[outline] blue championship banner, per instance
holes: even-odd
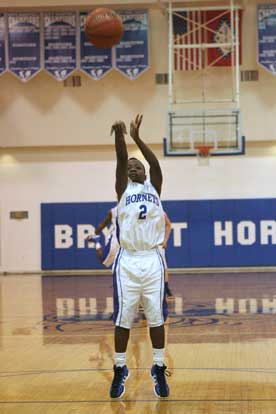
[[[68,77],[77,67],[76,54],[76,38],[77,40],[76,31],[76,12],[52,12],[44,14],[44,54],[45,68],[57,81],[62,81]]]
[[[41,70],[41,58],[40,17],[40,13],[11,13],[7,15],[8,23],[8,44],[9,66],[9,70],[21,80],[25,82],[29,80]]]
[[[258,63],[274,75],[276,75],[276,5],[270,4],[263,4],[258,6]]]
[[[119,45],[115,47],[115,68],[130,79],[133,80],[140,76],[143,72],[149,68],[148,34],[148,14],[146,10],[122,10],[118,12],[123,21],[124,27],[124,33]]]
[[[0,75],[2,75],[6,70],[6,62],[5,43],[5,39],[6,35],[5,24],[4,14],[2,13],[0,13]]]
[[[165,201],[163,202],[163,206],[172,223],[172,230],[166,252],[169,268],[218,267],[267,266],[276,266],[276,199],[234,199],[230,200]],[[88,234],[92,234],[95,228],[103,219],[110,208],[114,207],[114,203],[53,203],[55,204],[41,204],[42,270],[65,269],[81,269],[104,268],[97,260],[94,246],[88,246],[86,239]]]
[[[91,77],[95,80],[99,80],[109,72],[112,68],[112,48],[97,48],[90,43],[86,40],[84,28],[85,28],[85,21],[88,13],[82,11],[80,14],[80,69]]]

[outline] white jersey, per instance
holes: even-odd
[[[118,220],[119,230],[118,228],[119,241],[122,248],[132,251],[140,251],[152,249],[163,243],[165,235],[165,224],[164,213],[159,196],[156,190],[150,182],[151,181],[146,181],[142,184],[129,180],[126,190],[124,192],[118,205]]]

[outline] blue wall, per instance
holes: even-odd
[[[276,199],[234,199],[228,200],[164,201],[163,205],[174,227],[168,244],[167,255],[168,267],[173,268],[198,267],[249,266],[276,266]],[[115,203],[53,203],[41,205],[42,270],[61,269],[80,269],[103,268],[96,258],[95,250],[88,247],[86,242],[77,237],[77,228],[81,225],[91,225],[95,226],[105,217],[106,213]],[[58,249],[55,234],[55,225],[67,225],[64,244],[61,236]],[[66,239],[72,246],[66,247]]]

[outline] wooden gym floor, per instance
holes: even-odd
[[[134,414],[168,413],[181,414],[276,414],[276,272],[234,273],[219,274],[170,274],[170,284],[175,297],[169,303],[169,318],[166,325],[167,335],[167,346],[166,361],[171,375],[168,379],[171,392],[167,400],[158,400],[153,393],[153,385],[149,374],[151,365],[151,348],[145,321],[141,311],[137,316],[132,331],[127,357],[131,375],[126,385],[126,393],[120,401],[110,401],[108,393],[112,377],[113,327],[110,319],[112,311],[112,277],[107,275],[89,276],[46,276],[34,275],[18,276],[0,276],[0,414],[7,414],[121,414],[125,413]]]

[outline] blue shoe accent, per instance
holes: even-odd
[[[113,398],[117,398],[122,397],[125,391],[125,383],[129,376],[129,372],[127,366],[125,365],[121,367],[114,365],[113,367],[114,373],[114,377],[111,385],[110,392],[110,397]]]
[[[168,367],[164,366],[166,365],[160,366],[156,364],[154,366],[153,364],[151,371],[151,375],[154,381],[154,391],[156,396],[159,397],[168,397],[169,395],[169,387],[166,381],[166,368]]]

